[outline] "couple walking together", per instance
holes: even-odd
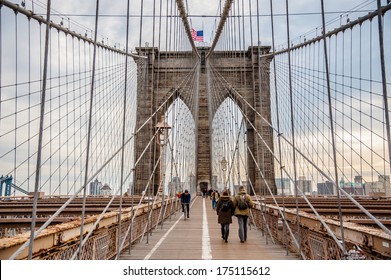
[[[241,186],[237,195],[236,195],[232,201],[227,191],[223,192],[217,204],[216,210],[218,217],[218,223],[221,224],[221,231],[222,237],[226,243],[228,242],[229,230],[229,226],[232,222],[232,215],[236,216],[238,220],[239,230],[239,237],[241,243],[245,242],[247,238],[247,225],[248,217],[250,213],[250,208],[254,207],[254,204],[250,197],[246,192],[245,187]]]

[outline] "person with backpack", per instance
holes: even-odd
[[[234,197],[233,203],[235,208],[234,213],[238,220],[239,230],[238,232],[240,240],[241,243],[245,242],[247,238],[247,227],[248,217],[250,213],[250,208],[254,207],[254,203],[251,198],[246,192],[245,187],[241,186],[240,185],[238,194]]]
[[[217,203],[216,210],[218,217],[218,223],[221,224],[221,230],[222,238],[225,242],[226,243],[228,242],[229,230],[229,226],[232,222],[232,215],[234,214],[234,210],[235,210],[233,202],[227,191],[225,191],[221,194],[220,198]]]
[[[190,208],[189,206],[191,201],[191,196],[187,189],[186,189],[184,193],[181,194],[181,198],[180,199],[182,207],[182,212],[184,212],[185,208],[183,207],[186,207],[187,213],[187,218],[189,218],[189,214]]]

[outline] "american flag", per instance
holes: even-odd
[[[196,31],[193,27],[191,30],[192,38],[194,41],[203,42],[203,30]]]

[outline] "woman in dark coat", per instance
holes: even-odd
[[[235,208],[230,196],[229,196],[227,191],[224,191],[220,197],[219,201],[217,203],[216,210],[218,217],[218,223],[221,224],[221,229],[222,239],[224,239],[226,243],[228,242],[229,230],[229,226],[232,222],[232,216],[234,213]]]

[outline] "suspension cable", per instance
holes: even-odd
[[[37,157],[36,172],[34,188],[34,199],[32,213],[32,220],[30,232],[30,240],[28,258],[32,259],[33,244],[36,236],[34,235],[36,218],[37,213],[38,197],[38,192],[40,176],[41,166],[42,146],[43,134],[44,118],[45,112],[46,94],[47,74],[48,64],[48,60],[49,38],[50,24],[46,25],[45,42],[44,67],[42,77],[42,90],[40,106],[40,119],[39,132],[37,153]],[[51,0],[48,0],[47,7],[47,12],[46,19],[48,23],[50,22],[50,14]]]

